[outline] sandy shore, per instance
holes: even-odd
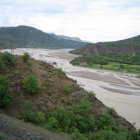
[[[137,129],[138,128],[140,128],[140,78],[135,77],[135,75],[128,74],[124,73],[110,71],[104,70],[99,70],[93,69],[74,66],[72,66],[69,62],[77,56],[68,53],[69,50],[65,49],[61,50],[56,50],[36,49],[17,49],[13,52],[20,55],[26,52],[30,53],[31,56],[36,59],[45,61],[51,63],[55,62],[57,63],[57,67],[62,67],[63,71],[71,78],[75,80],[77,80],[77,82],[80,86],[89,91],[91,90],[95,92],[97,98],[103,102],[107,106],[115,108],[118,114],[122,116],[128,120],[129,122],[134,123],[135,121]]]

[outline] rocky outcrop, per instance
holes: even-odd
[[[58,134],[60,135],[51,132],[42,128],[36,126],[32,124],[26,123],[22,121],[12,117],[2,114],[0,114],[0,132],[6,134],[6,135],[4,139],[5,140],[71,140],[71,139],[67,137],[69,136],[65,136]]]

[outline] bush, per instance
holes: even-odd
[[[128,140],[127,135],[128,134],[124,133],[119,134],[112,132],[114,131],[108,130],[100,130],[100,131],[93,133],[90,139],[97,140]]]
[[[0,133],[0,140],[4,140],[6,136],[6,134],[4,133]]]
[[[14,66],[15,64],[15,59],[13,54],[12,56],[12,54],[8,52],[5,52],[1,54],[1,60],[5,65]]]
[[[58,120],[56,118],[52,117],[50,117],[47,124],[44,125],[44,128],[46,128],[52,131],[58,128]]]
[[[40,86],[38,80],[32,75],[31,75],[27,77],[23,80],[23,88],[25,88],[27,92],[28,92],[33,95],[34,94],[38,93],[40,90]]]
[[[22,106],[23,113],[24,112],[30,112],[30,111],[32,108],[32,102],[29,100],[27,100]]]
[[[3,73],[5,71],[5,67],[3,63],[2,63],[0,59],[0,73]]]
[[[115,109],[110,107],[109,109],[108,107],[108,112],[112,115],[116,115],[117,114],[115,110]]]
[[[47,82],[45,84],[47,88],[49,86],[49,82]]]
[[[62,68],[59,68],[58,70],[58,74],[60,78],[64,75],[64,71],[63,73]]]
[[[22,57],[24,62],[28,62],[28,61],[30,57],[29,53],[25,52],[23,56]]]
[[[31,111],[27,112],[23,112],[20,118],[20,119],[28,122],[29,120],[29,122],[33,122],[39,124],[43,124],[45,121],[45,115],[40,112],[35,113]]]
[[[32,64],[32,62],[28,61],[28,65],[31,66]]]
[[[67,101],[68,100],[64,97],[62,97],[61,100],[61,102],[66,103]]]
[[[97,119],[96,125],[99,130],[102,129],[110,129],[110,128],[113,124],[113,120],[109,114],[101,114],[101,115],[98,120]]]
[[[69,85],[65,85],[64,88],[64,92],[67,94],[71,92],[72,90],[72,89]]]
[[[47,92],[48,95],[51,95],[52,93],[51,89],[50,91],[49,89]]]
[[[9,87],[8,78],[4,76],[0,76],[0,106],[6,106],[11,104],[12,102],[12,96],[10,90],[9,92]]]
[[[78,129],[78,132],[83,133],[89,132],[89,131],[93,130],[94,126],[94,119],[92,115],[91,114],[91,110],[89,102],[85,99],[84,98],[81,102],[81,105],[77,105],[71,108],[64,109],[60,108],[56,108],[55,111],[48,113],[47,116],[48,120],[53,117],[58,123],[57,127],[52,125],[51,128],[58,129],[65,132],[70,132],[70,133],[74,132],[75,129]],[[48,122],[49,124],[50,127],[50,122]]]

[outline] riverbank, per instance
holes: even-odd
[[[140,79],[132,75],[127,74],[123,73],[110,71],[93,69],[74,66],[72,66],[69,62],[76,57],[78,56],[71,54],[68,53],[69,50],[64,49],[62,50],[56,50],[36,49],[14,49],[14,54],[22,55],[25,51],[26,52],[30,53],[31,57],[36,58],[34,59],[42,60],[48,62],[52,64],[55,62],[57,63],[56,67],[62,67],[63,71],[71,78],[77,81],[78,84],[85,89],[89,91],[91,90],[95,92],[97,98],[103,102],[107,106],[115,108],[118,114],[122,116],[128,120],[129,122],[134,123],[135,121],[137,129],[138,128],[140,128],[140,91],[140,87],[139,82],[140,84]],[[124,92],[129,93],[131,92],[131,94],[124,94]],[[119,89],[119,91],[117,90],[115,89]]]

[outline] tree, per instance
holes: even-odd
[[[0,106],[6,106],[11,104],[12,102],[12,96],[10,90],[9,92],[9,87],[8,78],[4,76],[0,76]]]
[[[28,62],[28,61],[30,57],[29,53],[25,52],[23,56],[22,57],[24,61],[24,62]]]
[[[40,86],[38,80],[32,75],[31,75],[27,77],[23,80],[23,89],[24,87],[26,91],[33,95],[34,94],[38,93],[40,90]]]
[[[5,65],[14,66],[15,64],[15,59],[13,54],[12,56],[12,54],[8,52],[5,52],[1,54],[1,60]]]

